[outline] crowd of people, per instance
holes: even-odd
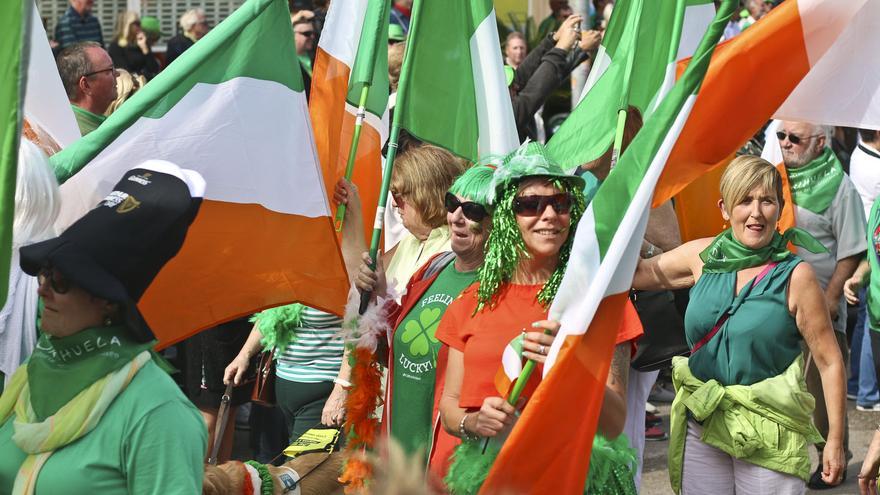
[[[635,322],[620,317],[584,493],[638,494],[646,440],[668,440],[669,479],[675,493],[797,494],[845,482],[851,453],[846,399],[862,412],[880,410],[880,131],[776,120],[763,127],[725,168],[718,185],[718,213],[728,227],[714,237],[682,240],[673,200],[650,211],[630,295]],[[208,329],[161,352],[136,304],[159,271],[177,252],[199,207],[204,181],[198,174],[157,159],[134,165],[104,201],[61,233],[53,225],[61,210],[58,181],[42,148],[24,138],[20,147],[8,299],[0,314],[0,493],[199,493],[223,493],[224,484],[281,492],[291,475],[284,448],[316,430],[345,427],[354,358],[344,339],[345,316],[299,304],[276,307]],[[499,43],[521,146],[510,154],[473,164],[403,131],[390,182],[384,252],[374,260],[366,251],[363,205],[356,185],[341,178],[330,201],[346,207],[339,245],[355,298],[369,296],[359,332],[382,335],[375,355],[384,372],[380,436],[406,455],[425,476],[422,492],[470,493],[459,478],[458,447],[505,439],[534,391],[560,323],[547,316],[568,264],[579,221],[612,169],[612,149],[571,173],[562,169],[543,147],[553,129],[543,123],[542,107],[576,68],[593,61],[615,4],[610,0],[590,1],[587,16],[576,15],[566,0],[553,0],[535,35],[513,31]],[[56,23],[52,43],[60,76],[82,136],[100,128],[106,117],[210,31],[202,8],[182,14],[177,35],[162,33],[157,19],[121,11],[111,39],[105,41],[91,0],[74,0]],[[327,5],[292,1],[290,19],[296,58],[307,92]],[[388,62],[392,108],[410,24],[412,0],[394,0],[389,13]],[[502,356],[512,348],[539,368],[518,402],[511,404],[496,384]],[[736,37],[780,2],[745,0],[723,36]],[[880,463],[880,431],[876,432],[858,476],[861,493],[876,493]],[[251,401],[261,355],[275,361],[271,373],[274,401]],[[644,124],[639,109],[628,108],[621,140],[624,152]],[[247,426],[251,436],[245,464],[235,462],[233,425]],[[650,346],[681,341],[680,350],[645,363]],[[336,493],[341,460],[334,460],[322,492]],[[668,431],[650,402],[671,401]],[[778,146],[782,163],[771,163],[755,154]],[[226,470],[206,469],[207,460],[231,463]],[[675,390],[663,399],[663,381]],[[165,50],[154,50],[167,37]]]

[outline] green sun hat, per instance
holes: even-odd
[[[406,33],[400,25],[396,24],[389,24],[388,33],[388,40],[398,42],[405,41],[406,37]]]
[[[504,157],[493,176],[494,191],[496,195],[509,184],[527,177],[540,177],[557,178],[565,181],[574,186],[578,191],[582,191],[586,184],[583,178],[566,173],[561,166],[550,158],[544,146],[540,142],[530,141],[523,144],[517,149]]]
[[[167,36],[167,34],[162,32],[159,21],[156,17],[149,16],[141,17],[141,28],[144,32],[152,34],[157,34],[161,37]]]

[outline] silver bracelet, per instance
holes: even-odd
[[[339,378],[334,378],[332,383],[340,385],[344,388],[346,389],[351,388],[352,384],[350,381]]]
[[[465,413],[462,417],[459,424],[459,435],[462,440],[475,440],[479,438],[479,436],[470,433],[466,430],[465,426],[465,422],[470,413]]]

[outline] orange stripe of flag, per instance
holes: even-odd
[[[196,219],[190,228],[181,251],[165,266],[150,286],[139,305],[148,323],[159,340],[159,347],[164,347],[192,335],[205,328],[202,322],[219,320],[221,315],[245,316],[264,308],[300,301],[326,311],[342,315],[348,288],[348,281],[339,251],[328,247],[336,245],[330,218],[325,216],[313,218],[275,212],[255,204],[242,204],[204,200]],[[240,232],[249,232],[249,236],[241,236]]]
[[[654,206],[659,205],[673,196],[698,177],[712,168],[726,163],[734,152],[749,140],[752,134],[766,122],[810,69],[797,2],[789,0],[777,7],[757,23],[734,38],[717,46],[693,109],[672,152],[655,191]],[[690,59],[679,62],[679,76]]]

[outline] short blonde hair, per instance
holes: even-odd
[[[720,192],[725,210],[729,214],[733,206],[739,204],[755,188],[761,186],[767,191],[775,191],[781,213],[784,203],[784,199],[782,187],[782,179],[779,172],[772,164],[758,156],[750,155],[741,155],[732,160],[725,170],[720,180]]]
[[[444,149],[428,144],[422,144],[411,148],[397,157],[394,163],[390,188],[393,193],[405,197],[405,202],[419,213],[423,222],[432,229],[446,224],[446,212],[444,204],[445,193],[449,190],[456,178],[467,169],[465,162]]]

